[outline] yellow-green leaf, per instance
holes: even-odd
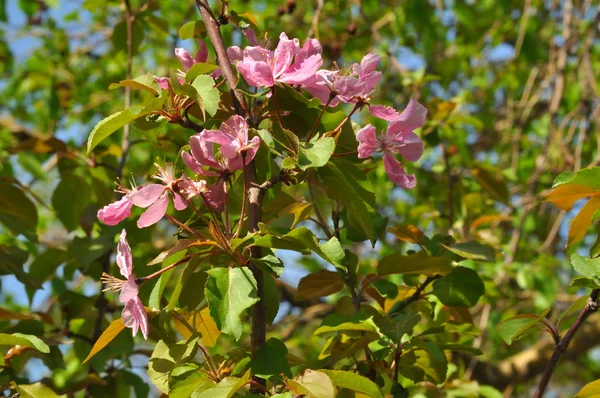
[[[82,363],[83,364],[90,360],[91,358],[110,343],[119,333],[125,329],[125,326],[121,318],[118,318],[111,323],[98,339],[92,348],[92,349],[86,358]]]
[[[418,274],[430,276],[438,275],[444,275],[448,273],[452,270],[452,260],[445,257],[435,257],[427,255],[424,251],[410,255],[403,255],[399,253],[395,253],[382,258],[379,262],[377,269],[379,275],[400,274]]]
[[[403,226],[397,226],[388,228],[388,232],[392,233],[396,238],[402,241],[410,243],[419,244],[424,239],[424,234],[417,226],[413,225],[405,225]]]
[[[202,335],[201,339],[204,345],[208,347],[215,347],[217,340],[221,334],[215,322],[210,315],[209,307],[207,307],[199,311],[186,316],[186,320],[190,326],[191,326]],[[175,324],[177,329],[184,338],[187,339],[193,334],[190,331],[182,322],[175,318]]]
[[[600,380],[597,380],[587,384],[576,394],[574,398],[600,398]]]
[[[298,300],[305,300],[328,296],[337,292],[343,289],[344,283],[336,272],[325,270],[318,271],[319,272],[307,275],[300,280],[298,287]]]
[[[587,186],[565,184],[553,189],[546,198],[546,201],[552,202],[561,209],[566,211],[570,210],[575,202],[584,198],[600,194],[600,191],[595,190],[591,187]]]

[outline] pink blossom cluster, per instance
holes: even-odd
[[[317,39],[309,39],[301,47],[298,39],[289,39],[285,33],[281,33],[276,49],[272,51],[255,43],[243,49],[233,46],[228,49],[228,55],[248,84],[258,88],[269,88],[281,83],[297,86],[320,100],[326,106],[336,106],[341,103],[350,103],[360,106],[367,106],[371,115],[389,122],[387,130],[381,138],[377,137],[375,129],[371,124],[366,126],[357,133],[359,159],[369,157],[376,152],[383,152],[384,166],[389,177],[398,186],[409,189],[414,188],[416,181],[415,176],[407,174],[402,164],[394,155],[399,154],[407,160],[417,161],[423,155],[423,142],[413,131],[423,125],[428,110],[413,99],[401,113],[390,107],[369,104],[371,97],[383,74],[375,69],[381,60],[378,55],[370,53],[364,56],[360,64],[354,63],[348,71],[320,69],[323,63],[321,45]]]

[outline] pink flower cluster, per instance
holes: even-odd
[[[367,106],[371,115],[390,122],[383,138],[377,138],[374,127],[369,124],[358,132],[357,137],[359,143],[358,154],[360,159],[369,157],[375,152],[382,152],[386,171],[391,180],[400,187],[411,189],[416,185],[416,177],[406,173],[402,164],[396,159],[395,154],[401,154],[406,160],[415,161],[423,155],[423,142],[413,131],[423,125],[428,110],[412,99],[401,114],[391,107],[370,104],[371,97],[382,76],[376,68],[381,59],[378,55],[370,53],[364,56],[360,64],[354,63],[348,71],[319,69],[323,65],[322,54],[322,47],[317,39],[308,39],[301,48],[299,39],[290,39],[282,32],[274,52],[255,44],[242,50],[236,46],[228,48],[228,55],[248,84],[258,88],[269,88],[280,83],[292,85],[302,88],[328,106],[336,106],[341,103],[352,103],[359,107]]]

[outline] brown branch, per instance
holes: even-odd
[[[597,299],[600,292],[600,289],[594,289],[591,293],[587,303],[580,313],[576,320],[568,330],[564,337],[560,338],[559,342],[556,344],[555,349],[543,373],[535,393],[534,398],[541,398],[543,395],[547,387],[551,377],[558,363],[563,355],[566,351],[571,341],[584,322],[592,313],[597,311],[598,307]]]

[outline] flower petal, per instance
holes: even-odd
[[[188,51],[183,48],[175,48],[175,54],[181,63],[183,67],[186,71],[193,66],[195,62],[191,55]]]
[[[145,208],[151,205],[161,196],[164,191],[166,187],[161,184],[148,184],[138,188],[134,193],[129,196],[130,201],[137,207]]]
[[[272,71],[269,65],[263,61],[246,61],[246,57],[244,57],[244,61],[238,63],[237,66],[238,70],[250,86],[257,87],[272,87],[274,84],[274,80]]]
[[[410,161],[416,161],[423,155],[424,149],[424,144],[422,140],[413,132],[397,135],[393,143],[399,144],[394,146],[395,150],[399,153],[406,159]]]
[[[317,75],[316,73],[323,64],[323,60],[321,54],[315,54],[303,60],[295,62],[293,66],[287,69],[278,80],[279,81],[289,84],[309,84],[317,79]]]
[[[166,212],[168,205],[169,201],[167,192],[164,192],[162,196],[155,201],[140,217],[137,222],[138,228],[144,228],[152,225],[156,223],[161,220],[164,216]]]
[[[131,328],[134,337],[137,333],[140,328],[145,339],[149,338],[148,337],[148,329],[149,327],[147,314],[141,301],[137,296],[127,302],[122,312],[121,316],[126,327]]]
[[[175,209],[179,211],[183,210],[187,208],[187,204],[186,203],[180,195],[176,193],[173,193],[173,200]]]
[[[204,131],[202,133],[192,136],[189,141],[190,145],[190,149],[192,154],[194,158],[200,165],[205,166],[212,167],[220,170],[221,167],[214,157],[214,146],[212,142],[208,142],[205,138]]]
[[[120,270],[121,275],[127,278],[132,274],[132,266],[133,268],[131,250],[126,237],[126,231],[127,230],[123,229],[120,236],[119,242],[117,246],[116,262]]]
[[[119,299],[120,303],[126,304],[130,300],[134,298],[138,297],[139,290],[137,284],[133,275],[129,275],[127,281],[124,286],[120,294]]]
[[[248,125],[244,118],[238,115],[233,115],[221,124],[220,130],[227,135],[232,137],[236,137],[239,142],[242,146],[246,145],[248,141]]]
[[[373,152],[374,152],[381,148],[381,144],[376,135],[376,130],[374,126],[369,124],[357,132],[356,138],[359,143],[358,150],[358,158],[361,159],[367,158],[371,156]]]
[[[169,89],[170,85],[170,79],[167,77],[160,77],[154,76],[154,79],[158,84],[161,89],[165,90]]]
[[[199,48],[199,49],[196,54],[194,59],[195,63],[204,63],[207,61],[208,57],[208,51],[207,46],[205,42],[201,40],[198,40]]]
[[[184,150],[182,153],[182,158],[184,162],[188,167],[189,168],[197,174],[203,174],[203,169],[202,171],[201,165],[194,157]]]
[[[400,187],[408,189],[413,189],[416,185],[416,177],[413,175],[408,175],[404,169],[403,165],[388,151],[385,151],[384,156],[384,165],[388,176],[394,183]]]
[[[227,197],[226,182],[220,179],[216,183],[208,187],[208,191],[206,194],[206,198],[210,205],[218,212],[223,211],[225,203]]]
[[[369,105],[369,111],[371,115],[380,119],[388,121],[392,121],[400,117],[400,115],[393,107],[380,105]]]
[[[423,126],[427,113],[427,109],[423,105],[412,99],[409,102],[409,103],[405,109],[404,109],[395,123],[398,124],[394,128],[402,131],[406,133],[414,130]],[[389,128],[392,128],[393,122]]]
[[[127,196],[124,196],[123,198],[108,205],[99,210],[97,214],[99,220],[106,225],[112,226],[116,225],[126,218],[130,215],[131,211],[130,211],[132,204]]]

